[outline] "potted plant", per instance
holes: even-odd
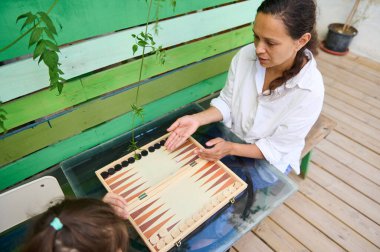
[[[337,55],[343,55],[347,54],[349,50],[348,48],[354,36],[356,36],[358,32],[356,28],[352,26],[354,17],[356,12],[357,12],[360,0],[356,0],[344,24],[340,23],[333,23],[328,26],[328,33],[326,39],[321,44],[321,49],[329,53]]]

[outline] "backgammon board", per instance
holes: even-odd
[[[184,238],[229,202],[246,188],[247,184],[236,175],[220,161],[212,162],[201,159],[194,153],[195,149],[203,147],[194,138],[190,138],[174,151],[170,152],[164,146],[167,134],[142,147],[136,152],[132,152],[96,171],[96,175],[107,190],[120,195],[126,199],[128,203],[129,219],[132,224],[151,251],[167,251],[175,245],[179,246]]]

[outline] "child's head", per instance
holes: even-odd
[[[115,214],[113,209],[107,204],[99,200],[93,199],[66,199],[61,202],[51,207],[37,218],[28,240],[22,251],[63,252],[78,252],[97,251],[101,252],[110,251],[126,251],[128,244],[128,235],[126,225],[122,219]]]

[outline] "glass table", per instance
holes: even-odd
[[[271,186],[258,190],[256,194],[256,199],[254,203],[249,209],[250,215],[244,219],[242,215],[246,205],[249,196],[246,192],[237,197],[234,204],[228,205],[213,216],[200,227],[182,241],[181,246],[173,248],[172,251],[226,251],[238,240],[246,233],[254,227],[274,209],[293,193],[297,190],[297,185],[285,175],[281,173],[273,166],[267,165],[271,172],[277,177],[275,182]],[[106,191],[96,176],[95,171],[128,153],[128,144],[131,139],[131,132],[128,132],[62,162],[60,166],[76,197],[89,197],[102,198],[106,193]],[[166,130],[178,117],[188,114],[192,114],[203,110],[202,107],[196,104],[192,104],[172,112],[158,119],[148,123],[135,129],[135,138],[138,143],[138,146],[142,146],[167,133]],[[207,140],[215,136],[215,132],[235,141],[242,142],[220,123],[216,123],[202,127],[192,136],[199,142],[204,145]],[[143,242],[134,231],[132,227],[130,228],[131,238],[131,251],[148,251]]]

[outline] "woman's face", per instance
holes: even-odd
[[[254,38],[254,42],[256,49],[256,54],[260,63],[263,67],[277,69],[282,71],[291,67],[292,65],[299,46],[299,40],[293,40],[288,34],[285,26],[282,20],[275,16],[268,14],[258,13],[253,26]]]

